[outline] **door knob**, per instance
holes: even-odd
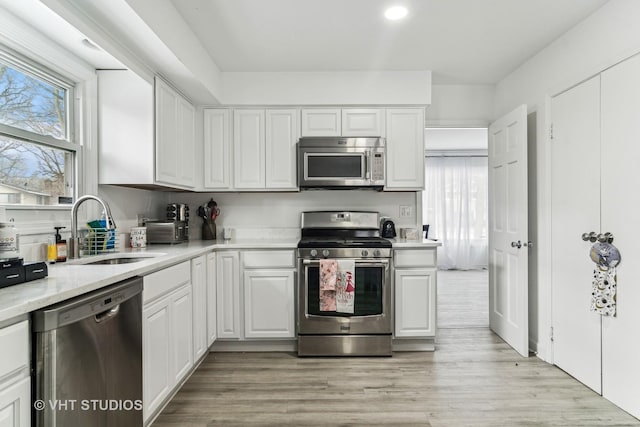
[[[607,233],[599,234],[597,236],[597,240],[602,243],[606,242],[611,243],[613,240],[613,234],[609,232],[605,232]]]
[[[591,241],[589,242],[595,243],[598,238],[598,234],[597,233],[592,231],[593,232],[583,233],[582,236],[581,235],[583,241]]]
[[[512,241],[511,243],[511,247],[518,248],[519,250],[522,246],[522,243],[519,239],[516,243],[516,241]]]

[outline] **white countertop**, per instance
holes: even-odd
[[[435,247],[442,246],[442,242],[440,241],[428,239],[414,240],[403,239],[399,238],[389,239],[392,243],[392,247],[401,249],[406,248],[431,248]]]
[[[48,277],[33,281],[0,289],[0,322],[7,320],[115,283],[136,276],[141,276],[193,258],[210,251],[241,249],[296,249],[299,238],[278,239],[233,239],[229,241],[195,241],[174,245],[150,245],[142,249],[128,249],[121,253],[132,254],[161,254],[138,262],[113,265],[89,265],[73,264],[74,261],[49,265]],[[420,240],[391,239],[393,248],[428,248],[441,246],[441,242],[426,239]]]
[[[121,253],[162,254],[134,263],[111,265],[74,265],[73,261],[48,265],[48,278],[41,279],[0,289],[0,322],[4,321],[65,300],[135,276],[141,276],[193,258],[213,250],[238,249],[296,249],[298,238],[277,240],[235,239],[228,241],[195,241],[174,245],[150,245],[142,249],[128,249]]]

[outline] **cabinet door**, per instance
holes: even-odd
[[[204,354],[208,347],[207,344],[207,291],[206,286],[207,272],[206,255],[201,256],[191,260],[191,267],[193,311],[193,360],[196,361]]]
[[[290,338],[295,336],[294,307],[294,272],[290,270],[246,270],[244,276],[245,338]]]
[[[302,115],[302,121],[301,136],[340,136],[342,128],[341,121],[341,111],[338,107],[333,109],[303,109],[301,113]]]
[[[178,96],[177,101],[178,135],[177,143],[178,147],[179,162],[178,167],[178,184],[188,187],[195,187],[195,109],[188,101],[180,96]]]
[[[171,317],[171,302],[168,296],[143,309],[143,407],[145,420],[158,409],[163,400],[167,397],[173,386],[173,380],[171,372],[171,361],[172,353],[170,336],[172,332]]]
[[[212,252],[207,254],[206,259],[206,284],[207,306],[207,347],[210,347],[215,341],[217,337],[217,321],[216,316],[217,310],[216,303],[217,299],[216,290],[216,254]]]
[[[424,190],[424,110],[420,108],[410,109],[386,109],[386,139],[387,169],[385,189],[394,190]]]
[[[600,233],[611,232],[615,237],[613,244],[619,249],[622,259],[617,269],[617,316],[602,316],[602,395],[635,417],[640,417],[640,370],[637,365],[640,358],[640,342],[637,338],[637,330],[640,323],[640,287],[637,280],[640,275],[640,248],[635,234],[638,222],[637,213],[640,208],[640,193],[633,187],[640,179],[637,163],[640,154],[638,117],[640,117],[640,57],[635,56],[602,73],[601,88],[601,185],[601,226]]]
[[[171,336],[173,355],[173,365],[171,371],[173,375],[173,385],[178,384],[185,376],[193,366],[193,328],[192,285],[187,285],[172,294],[171,302],[172,322]]]
[[[0,427],[31,427],[31,391],[30,378],[26,377],[18,382],[6,387],[0,384]]]
[[[230,152],[231,132],[231,110],[223,109],[204,109],[204,187],[207,189],[227,189],[231,188],[231,156]]]
[[[267,189],[297,189],[296,162],[296,143],[298,139],[298,122],[299,124],[298,111],[295,109],[271,109],[266,111],[266,150],[265,154],[266,158],[265,170],[266,176],[265,184]]]
[[[395,269],[395,337],[435,337],[436,327],[436,269]]]
[[[178,95],[174,90],[157,77],[155,81],[156,109],[156,181],[175,185],[180,183],[179,170],[180,155],[178,119],[178,113],[177,109],[178,101]]]
[[[342,109],[342,136],[365,137],[371,136],[384,137],[385,133],[385,118],[383,109]]]
[[[237,189],[265,189],[265,114],[264,110],[234,110],[234,132],[233,136],[234,146],[234,187]]]
[[[239,253],[235,251],[219,252],[217,255],[217,278],[216,282],[217,294],[217,316],[218,338],[240,338],[241,334],[240,325],[240,291],[239,268]]]

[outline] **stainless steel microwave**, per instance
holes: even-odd
[[[384,138],[370,137],[304,137],[299,140],[297,149],[298,155],[298,184],[301,189],[323,189],[364,188],[382,190],[385,184],[385,142]]]

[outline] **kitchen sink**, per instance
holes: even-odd
[[[144,261],[159,256],[166,255],[163,253],[130,253],[132,254],[115,253],[115,254],[92,256],[85,258],[81,258],[69,261],[68,263],[74,265],[114,265],[134,263]]]
[[[149,259],[151,257],[125,257],[121,258],[111,258],[94,261],[88,262],[82,265],[110,265],[121,264],[132,263],[141,261]]]

